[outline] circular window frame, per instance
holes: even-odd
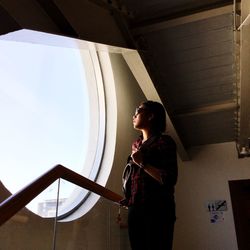
[[[85,42],[88,48],[89,54],[88,58],[85,57],[86,75],[88,86],[90,85],[91,87],[96,86],[97,99],[98,103],[98,117],[94,116],[91,120],[98,120],[98,134],[96,142],[95,152],[92,152],[90,158],[86,158],[86,162],[91,162],[91,169],[90,173],[87,178],[95,182],[98,178],[99,174],[102,164],[102,160],[104,152],[105,142],[106,120],[106,107],[105,96],[104,85],[100,63],[95,44],[90,42]],[[76,196],[72,199],[68,198],[70,200],[66,203],[70,203],[69,208],[67,208],[59,215],[57,217],[59,221],[64,221],[64,219],[68,220],[71,215],[75,213],[78,209],[82,207],[89,197],[92,192],[88,190],[84,189],[84,190],[81,189]],[[94,105],[92,98],[90,96],[90,106]],[[91,210],[91,205],[87,211]],[[81,216],[82,216],[87,212],[83,212]],[[79,218],[80,216],[76,217]]]

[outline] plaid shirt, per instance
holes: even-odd
[[[132,152],[135,150],[141,150],[143,157],[143,163],[148,164],[160,170],[163,183],[162,185],[152,177],[141,168],[132,163],[131,157],[130,161],[132,165],[132,172],[130,177],[131,183],[131,190],[130,197],[128,197],[128,206],[139,204],[143,204],[147,202],[162,202],[173,198],[174,191],[174,187],[176,183],[178,174],[177,167],[176,144],[170,136],[166,135],[158,135],[150,138],[142,144],[142,139],[140,136],[132,145]]]

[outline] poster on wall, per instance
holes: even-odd
[[[212,223],[216,223],[223,222],[224,220],[224,213],[221,211],[211,211],[210,214],[210,222]]]
[[[210,217],[210,222],[212,223],[216,223],[223,222],[224,220],[224,212],[227,211],[227,204],[226,200],[211,200],[206,203],[206,208],[209,213]]]
[[[207,211],[211,212],[214,211],[227,211],[227,204],[226,200],[211,200],[207,202],[206,205]]]

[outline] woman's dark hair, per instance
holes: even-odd
[[[149,100],[142,103],[142,104],[149,112],[153,114],[153,118],[151,122],[152,128],[155,132],[159,132],[161,133],[165,132],[166,128],[166,113],[164,108],[162,104],[158,102]]]

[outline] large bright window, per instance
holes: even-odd
[[[91,179],[95,180],[100,164],[104,142],[105,120],[105,110],[103,90],[98,63],[98,59],[91,44],[44,34],[39,33],[38,38],[36,33],[29,31],[20,31],[0,38],[0,113],[1,117],[0,132],[0,149],[1,155],[0,160],[1,180],[10,192],[14,193],[56,165],[60,164]],[[88,192],[62,180],[60,180],[60,197],[59,216],[69,212],[79,203],[84,200]],[[57,191],[57,181],[29,204],[28,208],[44,217],[54,216],[55,202]],[[28,41],[30,36],[34,36],[32,42]]]

